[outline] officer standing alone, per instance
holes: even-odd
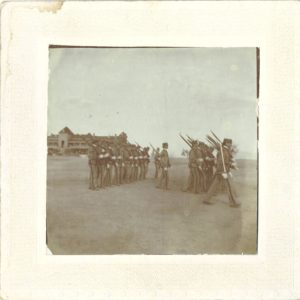
[[[171,167],[169,159],[168,150],[168,143],[163,143],[162,146],[163,149],[160,154],[160,165],[162,170],[159,184],[157,187],[158,188],[162,188],[166,190],[170,189],[169,188],[168,186],[169,182],[169,178],[168,169]]]

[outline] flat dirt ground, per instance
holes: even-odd
[[[239,170],[234,172],[234,185],[241,207],[237,208],[229,208],[227,195],[219,194],[213,198],[214,205],[206,205],[202,203],[203,194],[196,195],[182,191],[187,182],[188,170],[186,159],[171,159],[170,180],[170,191],[165,191],[155,188],[156,183],[153,177],[154,169],[151,161],[147,180],[113,187],[98,191],[92,191],[88,189],[88,179],[89,171],[87,158],[77,157],[48,157],[47,200],[47,222],[48,246],[53,254],[243,254],[255,254],[257,250],[256,244],[257,236],[257,177],[256,160],[242,160],[238,161]]]

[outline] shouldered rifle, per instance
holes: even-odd
[[[219,144],[221,144],[221,143],[214,140],[215,139],[210,136],[210,135],[206,135],[207,141],[211,144],[212,144],[214,148],[219,149]]]
[[[186,134],[187,137],[190,143],[193,141],[195,140],[193,139],[188,135]]]
[[[215,133],[211,130],[211,132],[216,139],[221,145],[222,143],[222,141],[217,137]]]
[[[183,140],[189,147],[192,147],[192,144],[185,139],[180,133],[179,135]]]
[[[150,143],[150,145],[152,149],[155,153],[157,152],[153,145]]]

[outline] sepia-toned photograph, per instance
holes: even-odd
[[[138,255],[257,254],[258,208],[258,128],[257,102],[259,91],[259,48],[254,48],[104,47],[76,47],[50,46],[49,53],[47,160],[46,240],[49,251],[54,255],[100,255],[129,254]]]

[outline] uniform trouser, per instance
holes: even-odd
[[[130,164],[129,162],[125,162],[123,169],[123,179],[125,183],[128,183],[129,182],[130,174]]]
[[[124,163],[122,163],[121,168],[120,175],[121,173],[120,178],[120,182],[121,184],[126,182],[126,164]]]
[[[204,192],[206,191],[206,176],[203,170],[198,169],[199,175],[199,191]]]
[[[127,172],[126,177],[128,178],[128,182],[134,181],[133,180],[133,166],[130,162],[127,167]]]
[[[140,165],[139,170],[140,168],[139,179],[140,180],[145,179],[145,166],[143,162],[141,162]]]
[[[231,186],[232,185],[229,178],[228,179],[224,179],[221,174],[215,174],[215,175],[208,191],[205,196],[204,200],[205,202],[209,202],[212,196],[213,196],[220,185],[224,183],[228,197],[229,201],[231,204],[235,204],[236,202],[234,198]]]
[[[124,183],[123,182],[124,168],[122,164],[119,164],[118,167],[118,178],[119,176],[118,183],[120,184]]]
[[[192,185],[192,190],[195,194],[196,193],[198,192],[199,180],[199,171],[197,167],[191,167],[192,179],[193,184]]]
[[[133,180],[136,181],[138,177],[138,167],[136,164],[134,167],[133,173],[134,172]]]
[[[149,162],[145,162],[145,179],[146,177],[148,172],[148,168]]]
[[[104,182],[105,180],[105,186],[111,186],[112,182],[112,166],[110,165],[109,164],[106,168],[105,178]]]
[[[89,167],[90,165],[90,170],[89,183],[89,187],[90,189],[94,189],[98,186],[97,185],[98,169],[97,164],[90,164]]]
[[[212,182],[213,176],[213,169],[212,167],[208,167],[207,170],[207,174],[206,172],[207,176],[207,181],[206,188],[208,189]]]
[[[159,174],[159,171],[160,167],[159,163],[155,163],[155,178],[158,178]]]
[[[193,176],[192,171],[190,166],[189,168],[189,173],[187,186],[186,190],[189,191],[191,191],[193,188]]]
[[[98,166],[98,186],[99,188],[103,188],[104,186],[105,172],[106,174],[105,165],[103,164],[99,165]]]
[[[168,169],[166,171],[165,168],[162,168],[161,176],[160,179],[159,186],[160,188],[164,187],[162,188],[167,189],[168,187],[169,178]]]
[[[113,184],[118,185],[119,185],[119,167],[116,165],[114,165],[113,168]]]

